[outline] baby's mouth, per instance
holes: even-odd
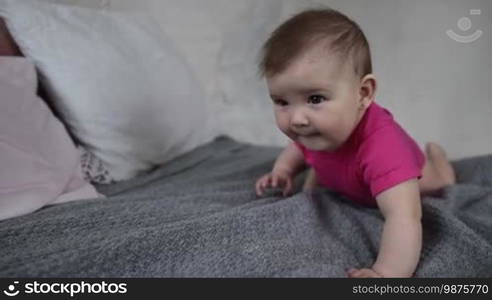
[[[310,133],[306,134],[297,134],[297,138],[299,142],[304,143],[302,142],[307,142],[309,143],[315,139],[316,139],[321,135],[318,133]]]
[[[313,133],[298,134],[299,137],[304,137],[306,138],[319,136],[319,133],[317,132],[311,132]]]
[[[317,131],[304,131],[304,132],[300,130],[291,130],[292,137],[302,143],[302,140],[310,140],[310,139],[319,137],[321,134]]]

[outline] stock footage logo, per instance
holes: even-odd
[[[4,294],[10,297],[17,296],[19,294],[19,290],[17,290],[15,285],[19,283],[19,281],[14,281],[14,284],[10,284],[7,289],[3,291]]]
[[[67,282],[63,282],[46,280],[41,281],[35,280],[33,281],[25,282],[17,287],[20,281],[13,281],[13,284],[9,284],[7,288],[2,291],[7,297],[15,297],[21,293],[23,296],[35,294],[62,294],[69,295],[71,298],[80,294],[127,294],[127,283],[120,283],[101,281],[93,282],[79,281],[75,282],[71,281]]]
[[[467,34],[467,31],[471,29],[472,25],[471,19],[467,17],[463,17],[458,20],[457,25],[461,32],[465,34],[465,35],[457,33],[451,29],[447,30],[446,33],[450,38],[458,42],[463,43],[471,43],[477,40],[482,36],[483,32],[482,30],[477,30],[471,34]],[[470,9],[470,15],[481,15],[481,9]]]

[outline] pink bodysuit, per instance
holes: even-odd
[[[420,178],[425,161],[425,157],[417,144],[395,121],[391,113],[373,101],[359,123],[346,141],[336,150],[332,152],[310,150],[299,143],[295,143],[303,153],[306,163],[314,169],[319,183],[346,196],[352,200],[361,204],[372,206],[376,205],[375,197],[380,193],[402,182],[415,178]]]

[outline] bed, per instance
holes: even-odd
[[[383,219],[378,209],[357,206],[331,190],[319,188],[307,193],[301,190],[303,176],[297,177],[295,194],[284,198],[279,190],[271,190],[262,198],[255,196],[254,183],[259,176],[270,170],[281,148],[273,146],[261,146],[243,142],[223,135],[201,143],[185,131],[184,138],[196,141],[186,146],[171,147],[165,163],[150,162],[148,171],[140,172],[140,163],[135,169],[119,168],[114,174],[121,177],[116,182],[105,184],[93,182],[93,186],[106,198],[83,199],[64,203],[44,203],[32,212],[0,221],[0,277],[345,277],[348,268],[370,266],[377,254]],[[491,277],[492,270],[492,154],[452,161],[459,183],[445,189],[442,196],[423,198],[423,248],[420,262],[415,273],[415,277]],[[63,100],[64,93],[53,93],[60,89],[46,64],[45,56],[37,56],[26,41],[21,40],[21,50],[34,61],[41,72],[41,82],[48,92],[44,99],[54,95],[59,102]],[[12,45],[2,49],[2,54],[19,55],[20,51],[10,37],[2,36]],[[77,124],[66,122],[67,129],[77,136]],[[106,154],[97,145],[83,144],[96,153]],[[134,143],[137,148],[147,148],[146,140]],[[20,26],[10,24],[18,36]],[[62,111],[57,111],[57,117],[64,119]],[[136,153],[128,152],[126,158]]]
[[[261,200],[255,196],[253,187],[256,178],[270,168],[280,149],[240,143],[226,137],[221,137],[144,176],[127,181],[98,187],[99,191],[108,196],[106,200],[88,200],[46,207],[34,213],[0,222],[0,239],[2,243],[0,258],[0,277],[29,277],[345,277],[347,268],[369,266],[376,257],[383,218],[377,210],[356,206],[330,191],[321,189],[309,194],[299,191],[289,198],[282,198],[280,193],[273,191]],[[492,156],[470,158],[453,162],[459,183],[447,189],[443,198],[423,198],[423,224],[424,232],[422,256],[415,277],[490,277],[492,264]]]

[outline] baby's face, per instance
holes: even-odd
[[[271,77],[267,77],[267,83],[274,106],[276,121],[280,130],[293,140],[299,142],[309,149],[321,151],[334,151],[346,141],[362,117],[364,110],[361,111],[360,80],[353,70],[351,63],[341,63],[337,55],[330,55],[324,47],[318,46],[309,50],[302,56],[297,59],[283,72]]]

